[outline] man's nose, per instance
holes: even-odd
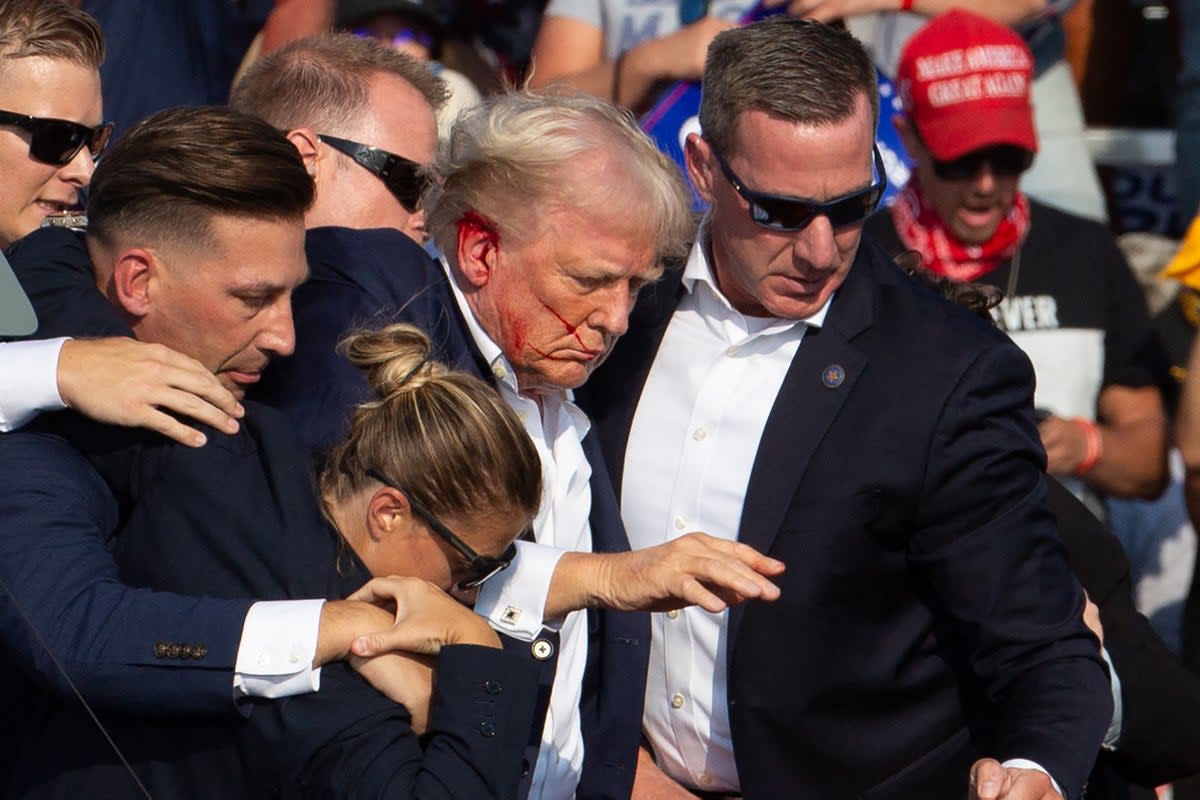
[[[816,215],[809,224],[795,235],[793,247],[793,255],[796,260],[807,262],[820,269],[827,269],[837,262],[838,251],[834,229],[828,217],[824,215]]]

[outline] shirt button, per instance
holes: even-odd
[[[531,649],[532,655],[538,660],[543,661],[549,659],[553,653],[553,646],[548,640],[540,639],[533,642]]]
[[[678,618],[680,613],[678,609],[674,609],[667,612],[667,618],[674,619]]]
[[[730,346],[726,351],[726,355],[731,357],[736,356],[740,352],[740,348],[736,346]]]
[[[257,658],[257,664],[260,666],[265,666],[269,664],[270,660],[270,655],[266,652],[261,652]]]
[[[685,699],[682,694],[676,693],[671,698],[671,704],[673,708],[678,709],[683,707],[685,703]]]
[[[674,527],[678,530],[684,530],[687,526],[686,520],[682,517],[676,517],[674,521]]]
[[[693,433],[692,438],[696,441],[703,441],[707,436],[707,431],[703,428],[696,428]]]
[[[701,773],[698,777],[698,782],[702,785],[706,786],[711,784],[713,781],[713,777],[708,773]]]
[[[497,363],[492,368],[492,372],[495,377],[502,380],[507,377],[507,371],[505,367],[501,364]]]
[[[289,663],[294,665],[299,663],[301,659],[300,655],[296,653],[289,654]]]

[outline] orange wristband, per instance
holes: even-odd
[[[1098,426],[1093,422],[1081,417],[1074,417],[1070,421],[1082,428],[1086,437],[1086,449],[1084,457],[1074,469],[1073,474],[1077,476],[1083,476],[1094,467],[1102,455],[1103,445],[1102,435]]]

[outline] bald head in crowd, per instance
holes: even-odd
[[[231,95],[231,105],[237,110],[262,118],[286,134],[301,155],[316,184],[316,199],[306,218],[306,227],[396,228],[423,244],[428,237],[419,200],[427,185],[427,171],[437,152],[436,110],[445,102],[446,88],[425,64],[380,43],[347,33],[312,36],[292,42],[255,63],[238,82]]]

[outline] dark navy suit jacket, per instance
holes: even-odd
[[[60,441],[34,430],[0,438],[0,472],[30,481],[7,521],[22,534],[10,537],[20,562],[40,569],[20,585],[25,606],[62,604],[55,597],[104,583],[99,613],[74,616],[46,629],[71,625],[64,662],[75,673],[74,653],[80,652],[84,676],[101,683],[105,661],[86,654],[87,647],[139,653],[145,666],[140,674],[116,663],[119,688],[91,699],[127,713],[105,713],[104,723],[155,796],[257,796],[269,790],[287,796],[512,796],[517,789],[522,755],[536,706],[537,679],[522,658],[479,648],[448,648],[441,659],[431,737],[419,743],[404,710],[377,693],[342,663],[324,668],[320,693],[260,704],[246,724],[238,717],[153,720],[154,707],[130,680],[148,674],[151,696],[162,700],[158,685],[169,684],[192,702],[162,701],[164,713],[208,707],[223,694],[225,709],[233,709],[231,669],[242,620],[206,614],[206,594],[244,613],[250,598],[339,597],[361,584],[368,576],[320,517],[305,457],[282,415],[250,403],[242,429],[235,437],[209,431],[210,443],[199,450],[174,445],[151,433],[99,426],[67,413],[41,419],[37,427],[63,435],[85,450],[94,472]],[[122,796],[133,793],[133,782],[72,700],[63,703],[47,695],[38,699],[8,791],[17,796]],[[27,246],[17,268],[42,250],[74,265],[43,276],[71,288],[89,271],[73,234],[60,232]],[[102,614],[120,614],[131,599],[147,603],[134,628],[114,627]],[[155,615],[160,595],[114,586],[117,580],[166,592],[166,620]],[[70,483],[43,482],[48,476],[73,475],[83,478],[81,500]],[[208,668],[207,683],[195,686],[197,669],[176,669],[191,662]],[[34,297],[54,297],[52,286],[32,279]],[[199,625],[176,608],[191,595]],[[36,649],[21,636],[5,635],[6,645]],[[64,554],[86,553],[85,564],[62,561],[56,547]],[[38,308],[41,319],[53,319],[48,302]],[[66,332],[88,332],[83,323],[65,326]],[[82,293],[88,314],[102,312]],[[100,541],[114,534],[109,555]]]
[[[315,453],[343,437],[353,405],[371,396],[365,376],[334,352],[337,342],[355,328],[407,321],[427,331],[435,345],[435,357],[491,382],[490,370],[473,341],[453,297],[443,268],[407,237],[393,230],[310,229],[306,242],[311,279],[297,290],[293,301],[297,340],[295,355],[270,367],[255,398],[281,408]],[[585,754],[578,799],[629,797],[635,768],[648,653],[649,622],[646,614],[590,609],[588,657],[581,711]],[[629,550],[601,450],[593,433],[582,444],[592,466],[590,522],[595,552]],[[554,661],[541,662],[544,705],[553,676]],[[532,765],[541,728],[531,732],[527,761]]]
[[[897,798],[963,796],[969,767],[976,755],[1035,759],[1059,779],[1069,798],[1078,798],[1112,713],[1111,695],[1096,643],[1081,622],[1083,595],[1069,568],[1045,503],[1044,462],[1031,406],[1032,370],[1024,355],[988,323],[917,286],[873,245],[865,241],[821,328],[808,330],[771,409],[749,480],[737,538],[787,563],[778,602],[735,607],[729,619],[728,700],[738,772],[745,797]],[[649,369],[684,289],[677,273],[643,292],[628,332],[585,388],[585,404],[596,423],[619,492],[629,430]]]

